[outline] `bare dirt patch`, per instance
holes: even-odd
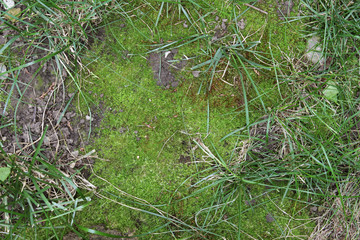
[[[277,13],[278,17],[282,20],[285,20],[286,17],[289,17],[291,12],[293,11],[294,3],[292,0],[286,1],[281,0],[283,1],[279,2],[278,1],[278,6]]]
[[[179,61],[175,63],[174,60],[175,55],[178,53],[178,49],[173,49],[169,51],[155,52],[149,53],[148,61],[154,73],[154,77],[157,81],[157,85],[166,88],[164,89],[175,88],[180,84],[180,80],[176,79],[174,72],[181,70],[185,66],[186,62],[184,61]]]
[[[87,153],[81,150],[85,148],[87,134],[90,130],[90,124],[93,128],[99,125],[101,118],[99,114],[85,115],[79,115],[74,105],[78,96],[75,92],[68,93],[69,83],[65,80],[68,75],[64,68],[60,68],[54,59],[47,60],[36,62],[42,58],[49,54],[39,48],[32,48],[28,49],[19,47],[16,54],[20,56],[25,50],[30,51],[28,62],[34,61],[35,63],[22,69],[18,72],[13,72],[9,73],[8,78],[4,80],[0,86],[6,98],[0,102],[1,114],[0,119],[1,123],[0,134],[1,142],[3,150],[8,154],[14,154],[24,156],[31,156],[42,139],[41,152],[47,159],[50,163],[54,164],[67,173],[72,174],[86,166],[94,162],[90,157],[81,157]],[[6,97],[11,96],[8,101]],[[16,64],[20,65],[20,61]]]

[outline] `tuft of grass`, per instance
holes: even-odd
[[[0,57],[2,65],[7,70],[0,72],[1,110],[1,128],[10,128],[16,137],[21,131],[17,123],[17,117],[22,104],[29,104],[26,97],[28,88],[33,84],[35,89],[41,87],[42,81],[38,74],[45,69],[55,75],[53,85],[55,90],[64,85],[66,76],[72,81],[75,87],[82,95],[82,90],[77,79],[77,71],[83,68],[80,54],[87,48],[89,40],[89,34],[94,31],[94,27],[100,22],[102,17],[106,17],[107,5],[110,1],[93,2],[93,1],[72,2],[58,1],[17,1],[15,6],[7,11],[1,10],[0,14],[1,22],[0,30],[5,41],[0,48]],[[55,166],[56,159],[46,159],[42,144],[46,131],[46,126],[40,137],[31,141],[25,148],[12,155],[4,152],[2,143],[0,143],[1,151],[1,170],[11,170],[0,184],[1,192],[0,206],[1,210],[1,234],[6,239],[22,238],[27,239],[60,239],[69,228],[78,235],[82,236],[73,226],[76,214],[86,206],[90,200],[83,195],[78,186],[85,188],[92,185],[78,176],[78,172],[70,174],[61,170],[63,166]],[[29,76],[28,82],[22,82],[18,77],[31,66],[36,68],[33,75]],[[52,91],[51,96],[55,98],[57,91]],[[17,139],[11,144],[20,146]],[[64,112],[69,106],[70,102],[67,102]],[[9,115],[10,111],[14,116]]]
[[[2,177],[0,185],[1,193],[0,207],[1,211],[1,235],[6,239],[22,238],[27,239],[47,239],[52,238],[61,239],[63,232],[67,229],[72,229],[78,236],[82,236],[73,226],[75,215],[87,205],[90,200],[83,195],[78,186],[81,180],[76,180],[71,176],[60,170],[60,168],[51,164],[49,160],[44,157],[42,153],[42,139],[34,148],[34,152],[26,157],[22,156],[6,154],[0,146],[1,169],[10,169],[5,177],[3,170],[1,173]]]

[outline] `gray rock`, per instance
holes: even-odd
[[[312,37],[312,38],[308,40],[307,49],[307,53],[305,54],[306,58],[314,64],[318,64],[319,63],[321,67],[322,66],[324,65],[326,61],[322,53],[322,48],[320,44],[320,38],[315,36]]]
[[[313,207],[312,207],[309,209],[313,212],[317,212],[318,208],[315,206]]]
[[[200,71],[192,71],[193,76],[197,78],[198,76],[199,78],[200,72]]]
[[[46,136],[45,135],[43,142],[43,143],[45,146],[49,146],[50,144],[50,138]]]
[[[3,73],[7,71],[7,70],[6,66],[2,63],[0,63],[0,80],[4,80],[7,79],[8,75],[8,73],[4,73],[6,74]]]

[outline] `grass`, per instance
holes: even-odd
[[[71,229],[80,235],[73,227],[70,223],[74,221],[75,213],[85,207],[90,199],[85,197],[77,186],[76,182],[64,172],[60,170],[41,154],[42,139],[36,147],[34,154],[28,157],[20,156],[9,156],[0,148],[1,152],[2,168],[6,168],[10,170],[6,175],[2,175],[2,181],[1,188],[2,196],[1,207],[2,217],[1,224],[2,230],[1,234],[7,239],[28,238],[37,238],[38,235],[50,237],[51,236],[58,238],[59,230]]]
[[[13,106],[10,102],[19,86],[17,75],[23,67],[54,59],[59,78],[65,70],[71,81],[70,91],[79,91],[77,99],[79,114],[87,113],[95,105],[101,105],[102,123],[98,129],[92,130],[97,136],[85,150],[97,149],[99,155],[93,168],[93,177],[89,179],[98,189],[88,193],[92,201],[83,205],[76,204],[89,200],[79,192],[76,198],[64,183],[72,184],[74,180],[63,174],[42,153],[41,140],[32,154],[20,153],[14,158],[27,159],[31,161],[12,161],[13,157],[3,153],[4,165],[13,170],[1,186],[5,197],[1,202],[4,213],[4,231],[10,239],[14,234],[39,238],[61,238],[69,231],[82,235],[93,233],[105,236],[115,236],[95,229],[100,225],[119,230],[118,235],[132,236],[138,235],[148,239],[197,238],[210,239],[224,237],[231,239],[272,239],[276,238],[321,239],[326,237],[355,239],[358,233],[356,201],[358,197],[356,177],[359,173],[357,132],[359,65],[359,4],[354,2],[334,1],[299,1],[294,7],[295,11],[280,21],[275,3],[254,4],[255,8],[245,4],[228,1],[200,1],[152,2],[139,0],[126,3],[121,1],[72,3],[68,5],[60,1],[44,3],[24,1],[21,16],[16,23],[5,19],[5,25],[15,30],[14,37],[2,47],[2,56],[11,76],[0,84],[11,82],[10,88],[2,87],[3,111]],[[182,81],[176,90],[164,90],[158,87],[146,58],[150,52],[168,51],[174,48],[179,50],[173,62],[187,62],[186,68],[173,74]],[[306,38],[314,35],[320,37],[321,52],[327,62],[325,67],[314,66],[303,57],[306,50]],[[36,186],[45,181],[40,177],[31,177],[21,170],[22,163],[35,173],[41,172],[56,182],[43,187],[49,185],[66,195],[54,200]],[[95,40],[90,51],[85,51],[89,29],[104,28],[106,39]],[[20,62],[15,59],[16,38],[31,38],[24,47],[25,53]],[[32,48],[45,49],[49,53],[35,61],[31,59]],[[26,214],[16,208],[10,211],[15,194],[22,200],[19,204]],[[7,214],[18,215],[19,222],[10,222]],[[92,74],[76,75],[79,69],[88,69]],[[28,189],[19,192],[21,182],[27,182]],[[26,226],[39,226],[33,232]],[[245,29],[239,23],[240,19],[246,22]],[[41,210],[33,207],[29,199],[38,207],[43,206]],[[21,92],[14,113],[22,98]],[[37,191],[25,191],[33,186]],[[13,127],[17,128],[14,116]]]

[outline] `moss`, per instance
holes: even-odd
[[[248,197],[242,200],[245,202],[245,208],[242,217],[242,228],[244,233],[256,238],[260,237],[266,239],[266,238],[270,239],[282,236],[283,237],[293,237],[310,234],[315,225],[311,220],[309,214],[309,210],[306,206],[306,201],[301,197],[292,192],[283,199],[284,193],[283,191],[267,189],[260,186],[250,186],[248,191],[251,199]],[[244,239],[247,239],[246,235]]]
[[[236,144],[237,138],[229,138],[226,144],[220,143],[220,139],[230,132],[246,124],[243,93],[239,80],[232,85],[224,83],[221,74],[216,73],[210,93],[203,91],[197,94],[202,82],[207,83],[211,72],[194,78],[188,65],[183,71],[175,73],[182,82],[178,88],[165,90],[157,86],[145,54],[149,49],[161,46],[160,42],[170,43],[205,31],[203,23],[195,24],[188,28],[183,27],[181,23],[189,19],[183,14],[177,15],[180,6],[169,4],[164,7],[162,16],[155,27],[159,6],[153,8],[146,6],[137,9],[138,17],[124,28],[120,28],[120,22],[109,25],[107,29],[107,38],[103,43],[97,42],[88,54],[89,58],[100,57],[89,65],[95,75],[82,84],[84,88],[92,93],[88,100],[103,107],[104,117],[102,124],[97,130],[98,136],[88,148],[98,150],[100,158],[94,164],[94,172],[112,184],[112,186],[93,176],[91,180],[110,201],[105,199],[95,199],[93,204],[82,212],[78,221],[83,225],[88,227],[100,224],[126,232],[133,231],[137,234],[148,232],[167,223],[166,219],[159,217],[149,203],[193,226],[193,215],[207,205],[213,194],[212,188],[188,198],[186,197],[195,191],[191,186],[191,181],[186,181],[191,176],[206,168],[206,164],[200,163],[202,152],[198,149],[193,153],[196,145],[193,141],[202,138],[207,146],[215,143],[220,157],[228,154]],[[298,26],[294,29],[287,24],[279,25],[273,13],[265,16],[253,10],[249,10],[243,14],[247,20],[247,26],[243,35],[252,34],[266,23],[265,28],[251,37],[254,41],[262,38],[262,44],[258,45],[258,52],[268,52],[267,38],[277,43],[280,48],[274,47],[273,57],[280,62],[280,49],[285,46],[291,46],[298,51],[294,44],[298,36]],[[282,215],[269,201],[259,207],[258,215],[249,210],[243,212],[241,227],[255,236],[266,238],[278,236],[289,219],[288,215]],[[264,70],[259,74],[249,69],[249,74],[244,73],[252,121],[263,115],[259,98],[250,81],[249,75],[262,96],[262,103],[268,108],[275,108],[280,101],[275,83],[273,71]],[[180,48],[178,56],[186,56],[194,59],[191,64],[202,63],[209,59],[208,52],[212,53],[219,46],[209,45],[208,38],[194,42],[180,41],[175,45]],[[222,1],[214,1],[214,7],[204,4],[211,9],[220,9],[218,13],[221,17],[231,17],[235,11],[243,12],[244,5],[226,4]],[[273,223],[259,227],[254,223],[262,222],[269,209],[276,215],[278,227]],[[212,231],[231,236],[235,234],[228,224],[222,223]],[[238,72],[230,67],[224,81],[232,83]],[[281,207],[287,211],[293,208],[293,201],[286,199]],[[190,15],[205,14],[205,9],[196,9],[192,12],[189,6]],[[216,13],[204,16],[205,22],[215,21]],[[225,210],[230,214],[238,212],[238,205]],[[119,202],[143,210],[135,210],[113,202]],[[226,59],[220,63],[217,69],[225,69]],[[187,164],[181,163],[182,159],[187,159],[197,163]],[[279,193],[271,192],[271,198],[279,198]],[[267,63],[272,63],[270,55],[266,53]],[[127,194],[146,200],[147,203],[133,198]],[[246,204],[240,201],[241,209],[247,209]],[[234,217],[231,223],[240,224]],[[226,37],[231,37],[233,32],[228,32]],[[306,230],[298,228],[302,234]],[[169,233],[164,239],[172,237]],[[187,236],[186,232],[178,237]],[[253,55],[249,57],[257,62]],[[229,31],[235,30],[229,26]]]

